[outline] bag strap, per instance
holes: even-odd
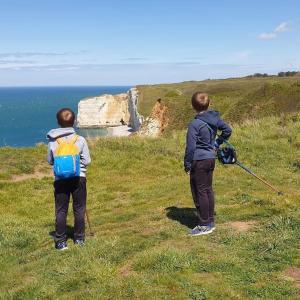
[[[69,140],[70,145],[71,144],[75,144],[76,143],[78,139],[78,135],[75,134],[73,138]]]
[[[200,119],[197,120],[201,121],[202,125],[198,128],[199,132],[201,128],[202,129],[203,127],[207,127],[210,133],[210,138],[211,140],[213,133],[214,135],[214,130],[204,121]],[[201,143],[209,147],[210,148],[212,148],[212,145],[203,141],[202,139],[201,142]]]
[[[59,145],[63,143],[64,142],[62,138],[58,138],[57,140],[56,138],[56,141]]]
[[[59,145],[63,143],[75,144],[77,141],[79,136],[75,134],[74,137],[73,136],[70,140],[66,140],[62,138],[60,138],[56,139],[56,140]]]

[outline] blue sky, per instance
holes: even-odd
[[[276,73],[283,70],[300,70],[300,31],[300,1],[296,0],[181,0],[138,0],[84,0],[0,0],[0,86],[96,85],[131,85],[147,83],[175,82],[187,80],[199,80],[209,78],[218,78],[235,77],[259,72]]]

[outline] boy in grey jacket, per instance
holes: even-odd
[[[210,100],[208,94],[200,92],[196,92],[192,97],[192,105],[197,113],[195,117],[190,123],[188,127],[186,142],[186,148],[184,162],[185,171],[190,175],[190,183],[193,199],[197,210],[199,221],[199,225],[194,228],[189,235],[194,236],[202,235],[211,233],[215,229],[214,216],[214,194],[212,185],[213,179],[213,175],[215,164],[216,151],[223,142],[230,138],[232,131],[229,125],[224,122],[217,111],[209,110]],[[217,138],[217,131],[221,132]]]
[[[66,222],[70,196],[72,195],[73,200],[74,222],[74,243],[78,245],[84,245],[85,235],[85,217],[87,193],[86,186],[86,170],[91,161],[88,146],[86,140],[82,137],[78,135],[75,144],[78,148],[80,157],[80,176],[67,179],[63,179],[55,178],[54,185],[55,207],[56,220],[55,225],[55,248],[59,250],[63,250],[67,249]],[[62,139],[68,141],[74,140],[76,133],[74,129],[75,115],[71,109],[67,108],[63,108],[56,114],[57,121],[60,128],[50,130],[47,135],[49,141],[48,146],[48,152],[47,159],[49,164],[53,166],[54,160],[54,153],[58,146],[58,139]]]

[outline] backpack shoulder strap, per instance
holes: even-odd
[[[198,133],[200,133],[200,130],[205,127],[209,130],[210,136],[210,140],[212,140],[215,133],[213,129],[204,121],[200,119],[197,120],[199,120],[201,124],[198,129]],[[202,140],[201,141],[201,143],[209,147],[209,148],[214,147],[209,143],[207,143]],[[198,140],[198,142],[199,144],[200,140]]]
[[[211,133],[214,133],[214,130],[204,121],[200,119],[197,119],[203,124],[200,125],[199,130],[204,127],[207,127]]]
[[[57,140],[56,138],[56,141],[59,145],[65,142],[64,141],[62,138],[58,138]]]
[[[69,141],[65,139],[61,138],[56,139],[56,140],[59,145],[65,143],[71,144],[75,144],[78,139],[79,136],[75,134]]]
[[[75,144],[77,141],[79,136],[76,134],[75,133],[74,137],[72,137],[69,141],[70,144]]]

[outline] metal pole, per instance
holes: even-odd
[[[282,192],[278,190],[269,183],[254,173],[248,168],[238,161],[236,161],[236,164],[243,169],[248,173],[256,178],[266,185],[274,191],[279,195],[283,195],[283,193]]]
[[[95,234],[93,230],[92,231],[91,222],[89,216],[88,210],[86,208],[86,212],[85,212],[87,220],[88,226],[89,226],[90,236],[94,236]]]

